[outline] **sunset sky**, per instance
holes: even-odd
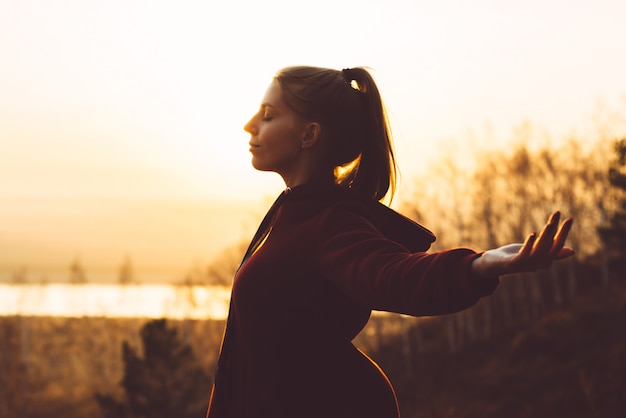
[[[471,130],[479,135],[490,125],[499,143],[511,138],[513,127],[526,120],[559,136],[574,130],[587,130],[600,101],[613,110],[623,106],[626,93],[626,2],[618,0],[438,1],[403,0],[353,1],[322,0],[310,3],[281,0],[255,1],[100,1],[0,0],[0,197],[33,196],[189,196],[212,198],[274,195],[283,187],[277,175],[253,172],[243,125],[254,111],[274,71],[286,65],[307,64],[339,68],[362,65],[373,68],[391,115],[404,181],[433,157],[438,147],[453,137],[461,141]]]
[[[253,171],[243,125],[255,111],[274,73],[283,66],[301,64],[334,67],[371,66],[390,112],[402,178],[398,202],[416,174],[423,174],[441,149],[466,156],[473,150],[510,145],[516,127],[528,120],[536,131],[546,130],[555,141],[573,132],[592,139],[596,114],[626,112],[626,2],[620,0],[518,1],[321,0],[308,3],[283,0],[252,1],[0,0],[0,282],[14,277],[16,271],[28,271],[29,280],[53,280],[66,277],[69,263],[79,258],[91,280],[113,279],[123,258],[131,256],[140,280],[180,279],[188,268],[208,262],[226,247],[249,239],[268,204],[284,187],[278,175]],[[232,199],[248,199],[233,210]]]

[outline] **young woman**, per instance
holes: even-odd
[[[571,256],[575,251],[563,245],[573,220],[568,219],[559,226],[559,213],[553,214],[539,235],[531,234],[523,244],[513,244],[479,254],[469,249],[455,249],[434,253],[425,253],[435,238],[431,232],[378,202],[387,194],[393,194],[396,171],[389,126],[379,92],[369,73],[363,68],[336,70],[311,67],[291,67],[279,71],[269,86],[259,110],[243,128],[251,135],[250,150],[255,169],[280,173],[287,187],[270,209],[250,245],[234,280],[230,311],[207,416],[211,418],[352,418],[397,418],[399,413],[393,388],[381,368],[350,343],[367,322],[372,309],[418,316],[447,314],[468,308],[495,290],[502,274],[535,270],[549,265],[554,260]]]

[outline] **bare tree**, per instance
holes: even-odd
[[[225,249],[207,266],[204,272],[204,283],[212,285],[231,286],[235,275],[247,248],[249,242],[245,241],[242,241],[234,245]]]
[[[129,255],[126,255],[123,260],[119,268],[118,273],[118,283],[121,285],[126,285],[136,283],[136,278],[134,272],[133,264],[131,259]]]
[[[621,270],[626,263],[626,153],[626,138],[614,141],[613,147],[614,155],[608,170],[608,178],[612,192],[608,198],[613,198],[612,204],[613,210],[609,212],[607,223],[598,227],[598,231],[608,257],[609,267],[612,263]]]
[[[88,282],[87,277],[83,266],[78,257],[76,257],[70,265],[69,270],[69,282],[72,284],[84,284]]]

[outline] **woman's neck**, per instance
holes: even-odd
[[[334,184],[335,180],[334,173],[326,170],[313,173],[306,175],[293,176],[293,177],[282,175],[284,181],[287,188],[293,188],[300,185],[309,184]]]

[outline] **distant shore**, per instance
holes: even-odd
[[[49,197],[10,198],[2,197],[0,204],[0,283],[23,281],[29,283],[60,283],[69,281],[69,271],[72,263],[79,263],[89,283],[117,283],[122,263],[129,262],[139,283],[174,283],[180,281],[189,270],[211,263],[224,249],[250,239],[269,202],[264,201],[179,198],[133,198]]]

